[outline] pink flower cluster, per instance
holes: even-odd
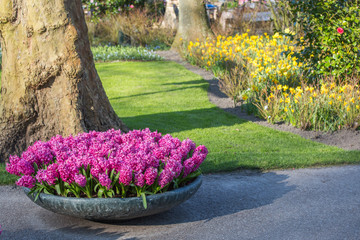
[[[189,139],[182,141],[168,134],[163,136],[157,132],[152,132],[148,129],[134,130],[124,134],[117,130],[110,130],[106,132],[92,132],[67,137],[57,136],[46,142],[38,141],[27,149],[21,156],[11,156],[5,170],[11,173],[22,177],[17,181],[18,185],[30,188],[34,187],[36,183],[54,185],[60,181],[71,184],[75,183],[82,187],[86,186],[87,180],[80,169],[90,169],[91,176],[98,180],[100,184],[108,189],[112,187],[112,182],[109,175],[113,169],[115,174],[119,174],[119,183],[127,186],[132,183],[140,187],[156,184],[163,188],[176,178],[184,177],[197,170],[206,157],[208,152],[205,146],[196,147],[195,143]]]

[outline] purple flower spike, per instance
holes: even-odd
[[[10,159],[9,157],[10,164],[6,163],[6,170],[11,174],[19,176],[22,174],[18,171],[18,166],[17,168],[18,162],[22,159],[17,156],[10,156]]]
[[[113,172],[119,175],[119,183],[133,188],[132,183],[146,191],[150,190],[149,186],[159,185],[163,188],[172,184],[173,180],[181,176],[185,177],[198,169],[208,154],[206,147],[202,146],[196,147],[195,143],[189,139],[182,141],[167,134],[163,136],[157,132],[152,132],[148,129],[140,130],[135,130],[122,134],[120,130],[111,129],[105,132],[92,131],[68,137],[56,136],[47,142],[37,141],[19,156],[11,156],[5,169],[10,173],[22,177],[16,182],[20,186],[32,188],[36,187],[41,191],[49,187],[50,191],[57,183],[68,183],[64,185],[70,188],[78,186],[84,187],[88,184],[98,183],[110,190],[113,184],[107,173]],[[91,175],[91,180],[87,179],[80,170],[81,168]]]
[[[19,186],[21,186],[29,188],[33,188],[35,185],[35,183],[36,181],[34,177],[26,175],[23,176],[15,183]]]
[[[77,184],[81,187],[85,187],[87,182],[86,177],[80,174],[76,174],[78,175],[75,175],[74,179]]]
[[[202,145],[201,145],[199,146],[195,149],[195,152],[200,152],[200,153],[205,155],[205,158],[208,153],[208,151],[206,147]]]
[[[41,183],[45,181],[46,181],[45,170],[43,169],[41,169],[37,172],[36,177],[37,182]]]
[[[173,172],[169,169],[164,169],[161,173],[159,177],[159,184],[161,187],[162,188],[164,187],[172,181],[175,176],[175,173]]]
[[[71,164],[62,163],[64,164],[58,164],[58,171],[60,175],[61,180],[70,184],[74,181],[73,177],[74,177],[72,170],[72,168]]]
[[[158,174],[158,170],[156,168],[150,167],[148,168],[147,168],[144,175],[146,182],[147,185],[150,186],[155,183]]]
[[[193,172],[193,170],[195,167],[195,162],[193,158],[191,158],[187,159],[184,163],[184,171],[183,176],[184,178],[192,172]]]
[[[139,173],[135,175],[135,184],[136,186],[143,187],[145,184],[145,179],[144,174],[140,173]]]
[[[125,185],[126,186],[130,184],[132,180],[132,172],[131,168],[127,165],[125,165],[121,167],[119,178],[119,182]]]
[[[32,163],[29,162],[23,159],[21,159],[18,163],[17,165],[18,169],[17,171],[25,175],[32,175],[35,171]]]
[[[112,184],[111,180],[107,174],[100,174],[99,177],[99,181],[102,186],[107,187],[108,191],[111,187],[111,182]]]
[[[44,172],[44,180],[50,185],[55,185],[56,182],[60,176],[58,170],[58,164],[54,163],[54,164],[49,165],[45,171]]]

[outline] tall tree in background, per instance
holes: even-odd
[[[182,44],[183,41],[187,42],[191,41],[195,41],[197,39],[204,40],[208,37],[212,37],[214,36],[209,24],[204,0],[179,0],[179,24],[177,33],[174,41],[172,45],[172,48],[178,49]]]
[[[112,128],[128,130],[115,113],[109,102],[95,68],[90,48],[81,0],[0,0],[0,39],[3,52],[0,110],[0,161],[4,161],[10,154],[19,153],[36,140],[47,140],[57,134],[68,135],[91,130],[103,131]]]
[[[179,0],[168,0],[166,3],[165,13],[163,21],[161,25],[161,27],[173,29],[177,29],[178,25],[178,10]]]

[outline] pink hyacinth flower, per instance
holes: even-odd
[[[6,171],[7,171],[11,174],[18,175],[16,176],[21,176],[21,174],[18,170],[17,163],[18,165],[18,162],[22,159],[17,156],[10,156],[9,160],[10,162],[11,163],[6,163]]]
[[[175,173],[170,170],[165,168],[161,173],[159,177],[159,181],[158,179],[159,184],[161,187],[162,188],[166,186],[168,184],[174,179],[175,175]]]
[[[151,167],[150,167],[146,169],[144,176],[145,176],[146,184],[149,186],[151,186],[156,180],[158,173],[158,172],[157,168]]]
[[[132,170],[128,165],[124,165],[121,167],[119,179],[119,183],[121,183],[125,185],[126,186],[130,184],[132,180]]]
[[[23,159],[22,159],[18,162],[17,167],[17,171],[24,174],[25,175],[32,175],[35,171],[33,166],[34,165],[29,162]]]
[[[145,178],[143,173],[137,173],[135,176],[135,185],[141,187],[143,187],[145,184]]]
[[[80,174],[76,174],[78,175],[75,175],[74,179],[77,184],[81,187],[85,187],[86,185],[86,181],[87,183],[86,177]]]
[[[35,183],[36,181],[34,177],[26,175],[23,176],[15,183],[19,186],[21,186],[29,188],[33,188],[35,185]]]
[[[102,186],[107,187],[108,191],[111,187],[111,182],[112,184],[111,180],[107,174],[100,174],[99,177],[99,181]]]

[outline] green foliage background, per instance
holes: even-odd
[[[359,5],[358,0],[290,0],[289,2],[294,24],[302,25],[303,33],[294,35],[289,34],[299,47],[303,47],[303,50],[294,55],[309,66],[309,74],[314,76],[318,75],[322,76],[327,75],[338,77],[355,75],[360,72],[360,15]],[[336,30],[341,27],[344,31],[342,34]]]
[[[163,0],[81,0],[86,10],[91,13],[93,19],[97,19],[105,14],[115,14],[121,12],[131,11],[130,5],[132,5],[136,8],[145,8],[149,11],[155,14],[160,14],[164,13],[165,8]]]

